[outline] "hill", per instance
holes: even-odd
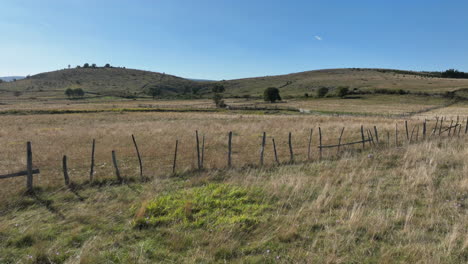
[[[0,77],[0,80],[7,82],[9,82],[15,80],[20,80],[26,78],[23,76],[6,76],[4,77]]]
[[[227,93],[233,95],[261,95],[266,87],[276,87],[280,89],[282,95],[301,96],[305,93],[314,94],[317,89],[321,87],[325,87],[333,90],[341,86],[345,86],[351,89],[367,90],[384,89],[397,90],[402,89],[406,91],[417,92],[441,93],[456,90],[463,88],[468,88],[468,79],[455,79],[439,78],[437,73],[381,69],[354,69],[334,69],[311,71],[274,76],[268,76],[225,81]]]
[[[186,91],[199,86],[201,83],[162,73],[122,68],[116,68],[112,67],[102,68],[78,68],[61,70],[43,73],[31,76],[25,79],[14,82],[4,83],[0,84],[0,90],[7,91],[15,91],[33,93],[39,93],[44,96],[59,96],[63,97],[65,90],[69,88],[75,89],[80,88],[89,94],[126,97],[135,97],[146,95],[151,87],[158,87],[163,95],[182,94]]]

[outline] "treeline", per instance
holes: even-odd
[[[444,78],[455,78],[464,79],[468,79],[468,73],[462,72],[454,69],[450,69],[446,71],[441,73],[441,77]]]

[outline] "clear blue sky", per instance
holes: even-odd
[[[318,0],[127,0],[0,0],[0,76],[33,74],[73,66],[87,62],[102,65],[106,63],[117,66],[163,72],[190,78],[225,79],[279,74],[326,68],[359,67],[373,67],[418,70],[444,70],[451,67],[468,72],[468,0]]]

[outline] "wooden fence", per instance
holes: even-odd
[[[451,137],[460,136],[464,125],[464,134],[468,134],[468,117],[463,125],[458,118],[455,120],[451,120],[449,124],[445,118],[436,117],[434,126],[430,130],[427,120],[415,125],[410,129],[408,125],[408,121],[404,121],[404,137],[399,140],[399,133],[398,122],[395,126],[394,141],[394,146],[399,147],[405,142],[409,144],[431,138],[439,138],[443,136]],[[361,150],[368,148],[383,147],[391,147],[391,141],[390,132],[386,130],[386,142],[382,137],[376,125],[366,129],[362,124],[359,132],[360,140],[348,142],[343,142],[343,138],[345,131],[345,127],[342,128],[335,144],[323,145],[323,132],[321,127],[318,127],[318,160],[322,160],[324,149],[330,150],[336,148],[336,155],[339,156],[345,148],[356,146]],[[28,192],[33,192],[33,175],[41,173],[38,168],[33,168],[33,156],[31,142],[27,142],[26,147],[26,170],[14,173],[4,175],[0,175],[0,179],[5,179],[17,177],[26,176],[26,188]],[[200,136],[198,131],[195,131],[196,170],[201,170],[205,168],[204,164],[205,160],[205,136]],[[233,167],[232,147],[233,131],[227,132],[227,149],[226,166],[229,168]],[[139,176],[142,181],[147,179],[143,173],[143,166],[142,157],[135,136],[131,135],[136,155],[138,159],[139,171]],[[115,176],[118,182],[124,182],[124,178],[121,174],[116,152],[112,149],[111,154]],[[263,131],[259,147],[260,149],[258,166],[264,166],[265,162],[265,150],[267,133]],[[289,156],[289,160],[285,162],[290,164],[296,162],[294,148],[292,139],[294,135],[290,132],[287,140]],[[91,153],[89,179],[92,183],[95,167],[95,150],[96,142],[93,138]],[[68,157],[64,155],[62,161],[62,168],[65,185],[69,186],[71,183],[68,171]],[[176,174],[178,157],[179,140],[175,140],[175,145],[173,158],[171,162],[172,174]],[[310,129],[307,148],[307,158],[306,163],[312,161],[311,155],[312,147],[312,138],[314,129]],[[280,166],[275,139],[276,138],[272,137],[273,155],[275,164]],[[444,126],[444,121],[448,125]]]

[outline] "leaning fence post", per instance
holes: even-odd
[[[280,164],[277,153],[276,146],[274,138],[272,138],[273,147],[275,160],[278,166]]]
[[[362,148],[364,151],[365,146],[365,142],[364,129],[362,124],[361,127],[361,132],[362,144]]]
[[[143,171],[142,162],[140,154],[135,138],[133,134],[132,135],[132,139],[137,153],[138,161],[139,159],[140,173],[140,178],[143,179]]]
[[[375,125],[374,127],[374,131],[377,143],[378,144],[379,144],[379,140],[377,127]]]
[[[93,181],[94,170],[95,160],[95,139],[93,139],[92,147],[91,158],[90,176],[90,181]]]
[[[290,153],[290,163],[293,163],[294,161],[294,157],[292,143],[292,134],[293,133],[289,132],[288,141]]]
[[[312,137],[313,133],[313,129],[311,129],[310,132],[309,140],[308,145],[308,152],[307,159],[310,160],[311,149]]]
[[[322,136],[321,127],[319,127],[319,159],[322,160]]]
[[[27,190],[28,192],[32,192],[33,190],[33,170],[32,157],[32,153],[31,142],[28,141],[27,144]]]
[[[175,147],[174,157],[173,164],[173,174],[175,174],[176,166],[177,157],[178,147],[178,140],[176,140]]]
[[[122,182],[122,177],[121,177],[117,162],[116,155],[114,150],[112,150],[112,159],[115,170],[115,173],[118,181],[121,182]]]
[[[339,154],[341,145],[342,138],[345,128],[344,126],[341,131],[338,144],[337,151],[337,155]]]
[[[264,152],[266,141],[266,132],[263,132],[261,148],[260,153],[260,166],[263,166],[264,164]]]
[[[63,157],[63,170],[65,185],[69,186],[69,178],[67,166],[67,157],[65,154]]]
[[[228,167],[230,168],[232,165],[232,131],[230,131],[228,135]]]
[[[411,132],[410,140],[409,138],[409,143],[413,142],[412,141],[414,131],[416,127],[414,125]]]

